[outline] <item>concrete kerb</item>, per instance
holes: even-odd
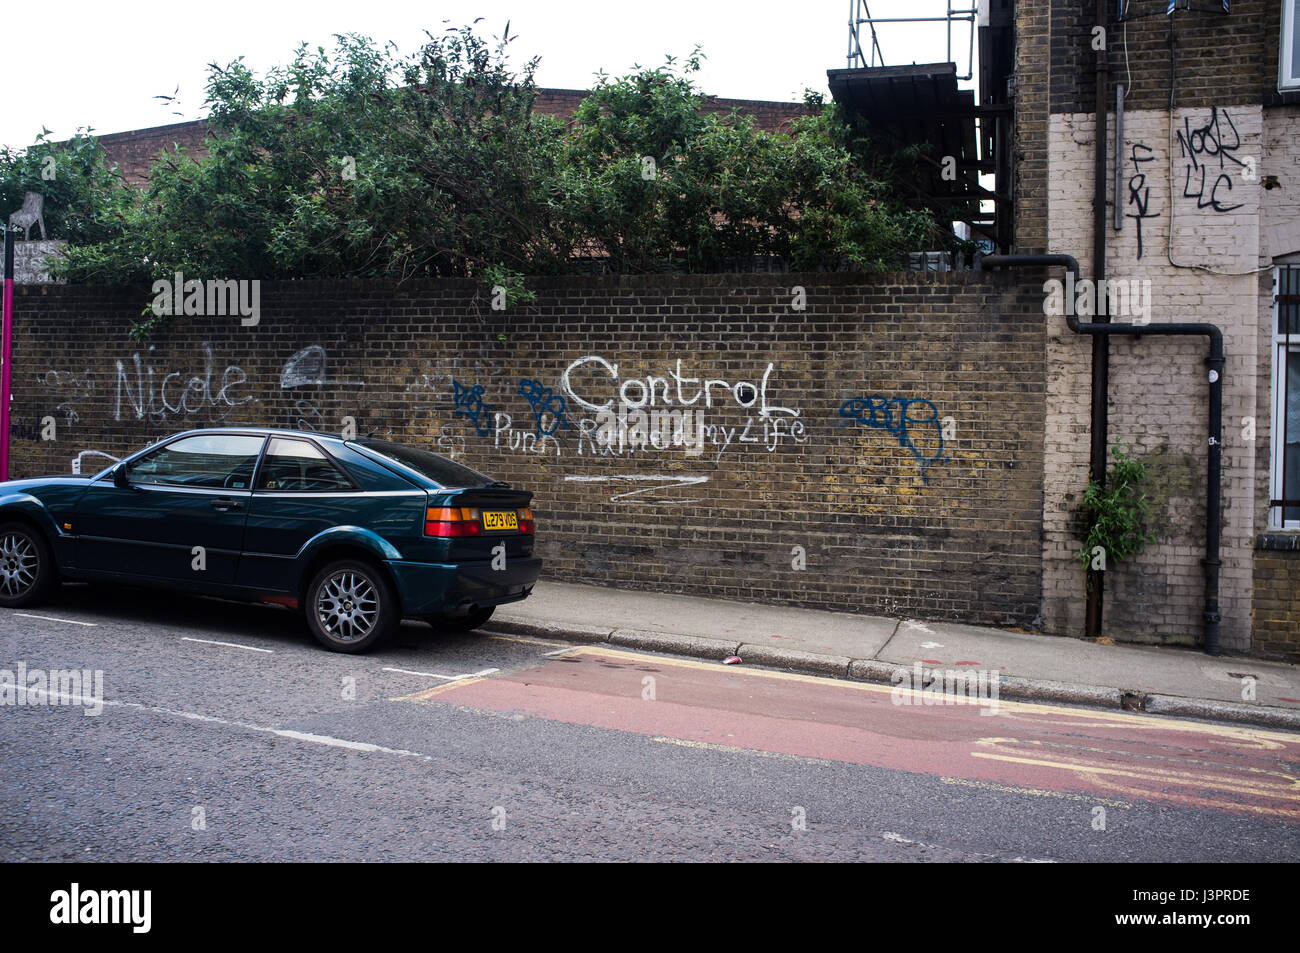
[[[736,653],[744,662],[772,667],[790,668],[807,673],[843,678],[848,678],[854,660],[849,657],[825,655],[764,645],[744,643]]]
[[[543,623],[493,619],[488,628],[499,632],[584,643],[605,643],[622,647],[678,654],[718,661],[736,654],[746,663],[810,674],[895,685],[911,677],[912,668],[872,659],[855,659],[732,641],[646,630],[589,626],[572,623]],[[1154,714],[1224,721],[1300,732],[1300,711],[1129,691],[1112,688],[1004,676],[999,679],[999,696],[1007,699],[1052,702],[1115,710],[1129,709]]]
[[[614,629],[610,627],[587,626],[569,623],[563,624],[527,622],[512,620],[494,619],[484,627],[489,630],[512,635],[532,636],[540,638],[559,639],[576,642],[607,642]]]
[[[674,653],[709,659],[721,660],[736,654],[741,643],[694,636],[678,635],[654,631],[630,629],[616,629],[609,636],[609,644],[645,650]]]
[[[1155,694],[1146,696],[1145,712],[1180,717],[1191,717],[1281,729],[1300,733],[1300,711],[1289,709],[1256,706]]]

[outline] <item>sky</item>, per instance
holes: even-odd
[[[707,58],[696,80],[705,92],[722,97],[798,101],[806,87],[826,92],[826,69],[845,67],[850,0],[805,0],[801,4],[760,0],[657,0],[653,3],[624,0],[465,0],[455,3],[373,0],[316,0],[310,3],[236,0],[204,4],[153,0],[30,2],[12,0],[0,15],[0,35],[5,36],[5,82],[0,100],[0,144],[17,149],[29,145],[44,126],[59,140],[86,126],[105,134],[202,118],[208,62],[227,63],[240,56],[257,72],[289,61],[300,41],[332,48],[334,34],[357,32],[413,53],[430,33],[484,17],[479,30],[496,37],[510,21],[512,63],[519,66],[539,54],[539,86],[587,89],[598,69],[617,76],[639,65],[660,66],[668,53],[684,58],[698,44]],[[882,51],[888,65],[946,59],[946,26],[886,23],[879,28]],[[875,17],[943,15],[947,0],[871,0]],[[966,72],[967,26],[959,23],[953,34],[959,73]]]

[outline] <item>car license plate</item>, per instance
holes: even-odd
[[[518,520],[517,513],[513,511],[501,512],[493,512],[483,511],[482,516],[484,531],[497,531],[518,530]]]

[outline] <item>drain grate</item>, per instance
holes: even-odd
[[[1121,692],[1120,699],[1121,709],[1133,711],[1146,711],[1146,706],[1147,696],[1143,693],[1137,692]]]

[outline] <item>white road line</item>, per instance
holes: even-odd
[[[181,637],[182,641],[236,648],[244,650],[269,654],[274,654],[273,650],[270,650],[233,643],[228,642]]]
[[[115,700],[102,700],[16,685],[18,690],[48,698],[58,699],[61,704],[79,704],[84,706],[94,704],[178,717],[193,721],[243,729],[310,743],[364,752],[392,754],[432,761],[431,755],[404,749],[395,749],[374,744],[285,729],[279,729],[207,715]]]
[[[561,649],[545,653],[543,653],[543,657],[553,657],[574,651],[579,646],[568,646]]]
[[[396,668],[384,667],[382,671],[425,677],[431,677],[451,681],[461,680],[472,678],[481,677],[498,672],[499,668],[490,668],[471,674],[460,674],[451,676],[435,673],[421,672]]]
[[[382,671],[404,674],[423,677],[430,677],[448,680],[456,680],[465,676],[449,676],[436,673],[421,672],[396,668],[392,668],[384,667]]]
[[[14,613],[15,616],[77,625],[92,627],[97,627],[99,623],[93,623],[76,620],[66,619],[41,615],[22,613]]]

